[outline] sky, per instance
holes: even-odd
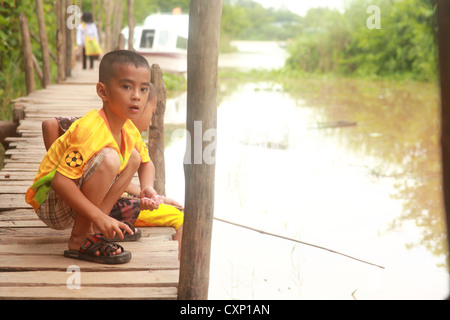
[[[278,8],[284,5],[286,7],[291,11],[299,15],[305,15],[308,9],[315,7],[324,7],[335,8],[343,12],[343,0],[253,0],[259,3],[265,7],[269,7]]]

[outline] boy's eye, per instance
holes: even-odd
[[[124,85],[123,88],[128,90],[132,88],[131,87],[130,85]]]
[[[140,89],[142,90],[140,91],[144,92],[148,92],[150,90],[146,87],[144,87]]]

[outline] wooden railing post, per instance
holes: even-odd
[[[45,24],[44,17],[42,0],[36,0],[36,10],[38,19],[39,35],[42,54],[42,71],[43,75],[42,82],[42,87],[46,87],[50,82],[50,58],[48,46],[48,42]]]
[[[207,299],[209,282],[210,251],[214,205],[215,154],[217,113],[217,91],[218,53],[222,4],[222,0],[191,0],[189,15],[188,59],[187,78],[187,120],[186,125],[188,141],[187,146],[191,159],[185,158],[185,210],[178,295],[178,299],[201,300]]]
[[[157,104],[155,113],[152,120],[152,124],[149,129],[149,139],[148,137],[149,154],[155,166],[155,176],[154,189],[161,195],[165,195],[165,169],[164,146],[164,115],[166,107],[166,89],[161,68],[156,64],[151,65],[151,83],[154,85],[157,97]]]
[[[439,57],[440,76],[441,92],[441,136],[443,183],[443,192],[446,216],[446,221],[448,248],[450,248],[450,238],[449,234],[450,228],[450,90],[450,40],[450,2],[446,0],[439,0],[437,5],[438,27]]]
[[[28,21],[25,15],[21,11],[19,14],[19,19],[21,34],[23,51],[25,68],[25,78],[27,93],[28,94],[35,91],[36,87],[35,86],[33,64],[33,60],[32,56],[33,56],[31,45],[30,35]]]
[[[128,33],[128,50],[134,51],[133,45],[134,33],[135,24],[134,9],[134,0],[129,0],[127,1],[128,7],[128,16],[127,16],[129,32]]]
[[[57,63],[58,67],[57,82],[65,81],[66,77],[66,23],[65,19],[66,13],[65,1],[56,1],[57,30]]]

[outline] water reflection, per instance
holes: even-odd
[[[329,131],[336,142],[347,150],[363,158],[365,163],[361,164],[374,179],[391,179],[396,191],[391,194],[393,198],[403,202],[403,210],[401,215],[394,218],[390,229],[398,229],[405,223],[412,220],[420,230],[423,236],[414,243],[408,244],[409,247],[423,245],[435,254],[441,256],[444,264],[446,251],[443,202],[441,196],[441,177],[439,139],[439,103],[437,87],[433,84],[384,82],[343,80],[335,81],[331,80],[322,90],[327,91],[339,91],[339,96],[333,93],[320,95],[321,99],[312,99],[308,102],[319,106],[318,110],[324,119],[331,121],[343,119],[350,119],[356,122],[358,126],[351,130]],[[330,96],[334,96],[334,107],[333,105]],[[328,88],[333,84],[333,89]]]

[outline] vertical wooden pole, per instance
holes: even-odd
[[[128,0],[128,26],[129,30],[128,35],[128,50],[134,51],[133,45],[134,33],[135,24],[134,11],[134,0]]]
[[[48,42],[44,17],[42,0],[36,0],[36,9],[38,20],[39,35],[42,54],[42,67],[43,77],[42,86],[45,88],[50,82],[50,58],[48,46]]]
[[[66,74],[65,70],[66,66],[66,23],[65,18],[66,14],[65,1],[56,1],[57,21],[57,63],[58,67],[57,82],[60,82],[66,79]]]
[[[104,48],[103,46],[105,53],[106,53],[112,50],[112,22],[111,24],[114,5],[114,0],[104,0],[104,7],[106,15],[105,34],[105,39]]]
[[[437,5],[438,27],[439,57],[441,93],[441,137],[442,159],[443,181],[443,192],[446,215],[447,236],[448,248],[450,248],[450,238],[449,234],[450,228],[450,90],[450,40],[450,2],[447,0],[439,0]]]
[[[211,159],[207,151],[211,149],[211,143],[215,153],[217,113],[217,91],[218,53],[222,7],[222,0],[191,0],[189,15],[187,106],[187,120],[186,124],[188,141],[187,148],[194,159],[185,159],[185,215],[182,245],[178,298],[184,300],[207,299],[208,295],[210,258],[210,250],[212,230],[214,198],[215,159]]]
[[[113,4],[114,7],[113,12],[114,22],[112,26],[112,50],[114,50],[118,49],[119,37],[121,31],[123,16],[123,1],[121,0],[115,0]]]
[[[149,139],[148,137],[149,154],[155,166],[155,178],[154,189],[161,195],[165,195],[165,169],[164,146],[164,115],[166,107],[166,89],[161,68],[156,64],[151,65],[151,83],[154,85],[157,97],[157,104],[155,113],[152,120],[152,124],[149,129]]]
[[[72,32],[73,30],[68,28],[66,23],[65,32],[66,45],[65,50],[66,55],[65,62],[65,77],[69,77],[73,74],[71,74],[72,66]],[[72,5],[72,0],[66,0],[64,12],[64,17],[65,22],[67,18],[67,8]]]
[[[27,93],[28,94],[35,91],[35,85],[34,76],[32,52],[30,36],[29,29],[28,21],[25,15],[21,11],[19,14],[19,19],[21,34],[23,51],[25,67],[25,78]]]

